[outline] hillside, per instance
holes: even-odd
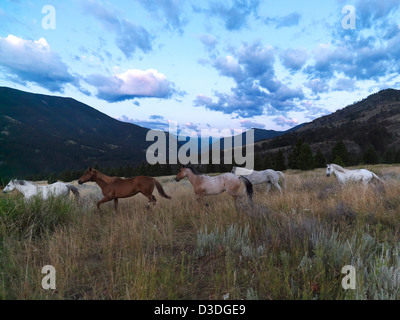
[[[96,163],[104,167],[124,165],[136,165],[145,159],[145,152],[148,146],[145,138],[148,129],[132,124],[121,122],[71,98],[66,98],[29,93],[4,87],[0,87],[0,176],[13,177],[29,174],[60,172],[66,169],[71,170],[84,170],[86,166]]]
[[[288,151],[296,142],[299,139],[309,144],[314,151],[319,148],[327,156],[336,142],[343,141],[350,153],[356,156],[362,153],[371,146],[381,155],[390,148],[396,150],[400,148],[400,90],[390,89],[386,89],[371,95],[364,99],[337,111],[329,115],[324,116],[302,126],[295,131],[281,136],[266,140],[260,141],[256,144],[260,152],[273,152],[279,149]]]
[[[47,175],[51,173],[59,173],[66,170],[82,170],[88,166],[96,164],[104,168],[125,166],[129,165],[133,167],[145,161],[145,154],[148,146],[154,142],[146,142],[146,135],[149,129],[132,124],[119,121],[106,115],[87,105],[73,99],[25,92],[5,87],[0,87],[0,177],[7,178],[38,174]],[[280,136],[290,131],[280,131],[255,129],[255,141]],[[199,151],[203,141],[199,137]],[[185,144],[185,141],[179,141],[178,145]]]

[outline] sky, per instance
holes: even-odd
[[[168,130],[169,123],[176,122],[179,128],[197,130],[215,128],[219,130],[260,128],[283,131],[297,125],[331,113],[382,89],[389,88],[400,89],[400,0],[309,0],[305,1],[217,0],[115,0],[62,0],[0,0],[0,85],[32,92],[74,98],[114,118],[152,129]]]

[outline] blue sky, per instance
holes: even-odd
[[[0,5],[0,85],[33,92],[71,97],[87,104],[115,118],[153,129],[167,130],[169,121],[176,121],[180,127],[197,130],[209,128],[226,129],[242,129],[255,128],[284,130],[332,112],[383,88],[400,88],[400,0],[346,1],[342,0],[280,1],[243,0],[217,1],[151,0],[106,1],[94,0],[40,1],[1,0]],[[355,10],[355,29],[344,29],[342,22],[350,12],[341,9],[350,4]],[[55,11],[55,29],[43,27],[50,13],[42,8],[51,5]]]

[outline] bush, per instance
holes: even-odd
[[[62,197],[51,197],[45,200],[37,196],[27,201],[23,197],[9,198],[11,197],[0,198],[0,224],[2,228],[7,234],[13,233],[19,236],[27,237],[31,238],[41,236],[42,234],[54,231],[57,226],[64,225],[73,221],[77,211],[77,207],[75,203],[68,198]]]

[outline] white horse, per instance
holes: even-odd
[[[385,184],[385,182],[381,179],[374,173],[368,170],[364,169],[349,170],[342,167],[336,164],[327,164],[326,174],[328,177],[333,173],[335,173],[339,183],[343,185],[348,181],[353,181],[362,182],[366,186],[374,178],[381,182],[381,183]]]
[[[282,193],[282,189],[279,183],[279,179],[282,178],[283,186],[286,189],[286,183],[284,174],[280,171],[276,171],[271,169],[267,169],[262,171],[257,171],[244,168],[238,167],[233,166],[231,173],[241,176],[245,176],[253,185],[260,184],[267,182],[267,189],[266,193],[268,193],[271,187],[271,183],[273,185]]]
[[[79,196],[79,192],[77,188],[70,184],[66,184],[61,182],[57,182],[49,185],[44,185],[42,186],[33,184],[32,182],[21,180],[14,179],[9,182],[2,192],[5,193],[12,191],[16,189],[22,193],[26,199],[29,199],[36,195],[38,195],[45,200],[52,196],[57,196],[61,195],[64,196],[68,196],[70,191],[74,194],[77,199]]]

